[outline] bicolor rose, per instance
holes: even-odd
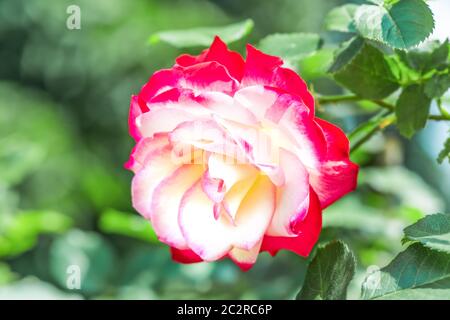
[[[132,97],[129,121],[130,132],[137,143],[126,166],[135,173],[132,185],[133,205],[138,212],[150,221],[159,239],[171,247],[173,259],[183,263],[218,260],[228,256],[245,271],[254,264],[260,252],[267,251],[274,256],[282,248],[306,257],[318,240],[322,224],[322,210],[356,187],[358,167],[349,160],[349,142],[341,129],[315,116],[314,100],[305,83],[294,71],[283,67],[283,61],[278,57],[267,55],[248,44],[246,61],[236,52],[231,51],[217,36],[210,47],[198,56],[180,55],[173,67],[154,73],[138,95]]]

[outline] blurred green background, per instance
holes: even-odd
[[[277,32],[319,32],[329,48],[342,39],[342,35],[323,32],[322,21],[327,12],[337,5],[353,1],[331,0],[165,0],[96,0],[0,0],[0,298],[147,299],[210,298],[237,299],[286,299],[294,296],[302,284],[308,261],[289,252],[280,252],[275,259],[264,253],[251,271],[244,273],[228,260],[210,264],[180,265],[172,262],[167,247],[158,243],[148,224],[131,208],[130,191],[131,173],[122,168],[134,143],[127,133],[127,119],[130,95],[138,91],[154,71],[171,65],[181,51],[165,44],[147,45],[147,39],[154,31],[202,26],[218,26],[250,18],[256,23],[251,36],[231,46],[242,53],[246,42],[255,43],[265,35]],[[337,238],[345,240],[356,253],[359,268],[348,295],[357,299],[361,281],[368,268],[382,267],[401,250],[402,229],[427,213],[448,212],[450,207],[450,166],[446,163],[438,165],[435,159],[443,143],[448,124],[434,122],[408,142],[393,130],[377,135],[352,157],[362,166],[358,189],[325,211],[321,242]],[[323,107],[318,114],[336,123],[348,132],[372,113],[371,106],[348,104]],[[341,90],[311,62],[299,67],[302,74],[315,91],[324,94],[339,94]],[[81,9],[81,30],[66,29],[67,7],[76,3]],[[67,267],[77,264],[81,269],[81,290],[70,290],[67,286]],[[431,8],[437,8],[447,0],[438,0]],[[187,50],[194,54],[203,48]]]

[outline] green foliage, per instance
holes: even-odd
[[[368,275],[362,285],[362,298],[367,299],[448,299],[450,295],[450,264],[449,243],[450,219],[448,214],[434,214],[425,217],[414,224],[404,229],[405,236],[404,241],[414,242],[408,248],[396,256],[387,266]]]
[[[158,243],[157,237],[154,231],[151,226],[150,222],[139,216],[135,214],[121,212],[113,209],[109,209],[102,213],[99,222],[99,227],[102,231],[106,233],[117,234],[134,238],[148,242],[154,243]]]
[[[450,137],[448,137],[445,142],[444,145],[444,147],[439,154],[437,159],[438,163],[443,163],[446,158],[450,164]]]
[[[310,80],[322,77],[327,77],[328,73],[327,72],[333,62],[334,54],[334,50],[329,48],[322,48],[308,56],[301,59],[299,63],[299,72],[305,80]]]
[[[389,65],[381,52],[360,38],[355,38],[345,47],[339,52],[335,59],[335,62],[330,69],[334,77],[337,81],[362,98],[377,99],[384,98],[396,90],[399,86]]]
[[[80,290],[86,294],[93,294],[105,289],[110,283],[111,277],[115,270],[115,263],[116,259],[113,249],[107,241],[98,234],[74,229],[56,240],[52,245],[50,249],[50,272],[55,281],[62,287],[67,287],[68,281],[68,275],[74,265],[76,271],[79,271],[81,288]]]
[[[356,28],[361,36],[377,41],[383,42],[395,48],[403,49],[407,49],[418,44],[427,38],[431,33],[434,27],[434,22],[432,13],[427,4],[422,0],[403,0],[390,5],[385,3],[362,5],[356,10],[354,19]]]
[[[239,40],[245,37],[252,31],[254,24],[250,18],[244,21],[220,27],[204,27],[179,30],[170,30],[158,32],[151,35],[149,39],[149,44],[155,44],[161,42],[165,42],[176,47],[181,48],[204,46],[209,46],[217,34],[225,43],[231,43]]]
[[[448,66],[447,61],[449,53],[449,44],[447,40],[441,44],[437,41],[430,41],[425,43],[421,46],[407,51],[403,51],[399,50],[398,53],[400,57],[404,62],[407,66],[423,74],[425,74],[430,71],[434,69],[439,70],[443,70]]]
[[[354,275],[356,263],[355,258],[353,254],[346,244],[340,241],[336,241],[319,248],[316,255],[308,268],[304,284],[301,290],[297,296],[297,300],[342,300],[346,298],[347,287]]]
[[[320,43],[320,39],[319,35],[310,33],[293,33],[289,34],[272,34],[262,39],[259,44],[259,49],[266,53],[278,56],[284,59],[284,60],[294,62],[313,53],[318,49]]]
[[[62,233],[70,228],[72,224],[72,220],[68,217],[58,212],[46,211],[31,211],[27,212],[22,212],[10,215],[4,215],[0,216],[0,257],[9,257],[21,254],[33,248],[38,240],[38,236],[42,234],[58,234]]]
[[[450,74],[448,73],[446,74],[439,74],[435,75],[429,80],[425,83],[424,91],[427,96],[431,99],[434,99],[442,97],[448,90],[450,87]]]
[[[350,133],[349,133],[348,137],[350,142],[350,150],[356,148],[369,139],[376,133],[386,127],[390,125],[395,119],[392,113],[385,110],[383,110],[365,122],[360,125]]]
[[[450,295],[450,254],[438,251],[431,250],[418,243],[414,243],[402,252],[391,262],[385,267],[371,274],[369,274],[362,285],[362,299],[408,299],[412,298],[419,299],[448,299]]]
[[[405,241],[416,241],[421,243],[428,248],[450,253],[450,214],[434,214],[425,217],[414,224],[408,227],[404,230],[405,236]]]
[[[402,92],[397,102],[395,112],[396,110],[397,124],[398,128],[401,134],[409,138],[418,130],[423,128],[426,124],[430,109],[431,99],[425,94],[423,85],[414,84],[405,88]]]
[[[345,4],[345,5],[337,7],[331,10],[325,18],[324,23],[325,28],[330,31],[349,32],[354,32],[356,31],[354,23],[354,18],[355,12],[359,5],[351,4]]]

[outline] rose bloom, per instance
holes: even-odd
[[[230,51],[217,36],[210,47],[197,56],[181,55],[172,68],[158,71],[148,81],[137,96],[132,96],[129,121],[130,133],[137,143],[126,166],[135,173],[132,185],[133,207],[151,223],[160,241],[170,246],[173,260],[183,263],[214,261],[228,256],[245,271],[255,263],[260,252],[267,251],[274,256],[280,249],[290,250],[302,256],[308,256],[319,237],[322,223],[322,210],[356,187],[358,167],[349,160],[349,142],[341,129],[315,116],[314,100],[305,83],[294,71],[282,67],[283,61],[278,57],[267,55],[248,45],[246,61],[236,52]]]

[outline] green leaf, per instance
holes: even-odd
[[[268,54],[278,56],[289,61],[295,61],[301,58],[309,55],[317,50],[320,43],[320,39],[319,35],[311,33],[290,33],[288,34],[273,34],[266,37],[261,40],[258,47],[261,50]]]
[[[139,216],[135,214],[121,212],[113,209],[109,209],[102,214],[99,221],[99,227],[103,232],[122,235],[154,243],[159,242],[155,233],[150,224],[150,222]]]
[[[330,69],[334,76],[335,80],[362,98],[375,99],[381,99],[387,96],[396,90],[399,86],[391,69],[383,54],[378,50],[372,46],[366,43],[361,38],[354,38],[342,49],[338,52],[334,63]]]
[[[220,27],[203,27],[179,30],[170,30],[158,32],[151,35],[149,39],[149,44],[155,44],[161,42],[165,42],[173,46],[180,48],[194,47],[201,46],[206,47],[211,44],[215,36],[219,36],[222,40],[228,44],[239,40],[245,37],[252,31],[254,24],[250,18],[244,21]]]
[[[435,75],[426,82],[425,85],[424,90],[426,95],[431,99],[439,98],[443,96],[448,90],[450,87],[450,74],[448,73],[446,74],[439,74]]]
[[[416,241],[421,243],[425,246],[434,249],[450,253],[450,214],[444,214],[441,213],[429,215],[421,219],[414,224],[404,229],[405,241]]]
[[[345,299],[348,285],[354,275],[356,263],[355,258],[353,254],[346,244],[340,241],[333,241],[324,246],[319,248],[307,271],[305,281],[301,290],[297,296],[297,300],[341,300]]]
[[[57,212],[49,211],[27,211],[1,218],[0,235],[0,257],[8,257],[18,255],[31,249],[36,243],[39,235],[44,234],[58,234],[62,233],[70,228],[72,224],[72,219],[67,216]]]
[[[423,74],[424,74],[434,69],[442,70],[447,67],[447,59],[449,54],[448,39],[443,44],[439,43],[439,41],[429,41],[417,48],[407,51],[398,50],[398,54],[402,61],[409,67]]]
[[[394,48],[403,49],[407,49],[418,44],[426,39],[432,33],[434,26],[434,22],[432,12],[426,3],[421,0],[404,0],[396,2],[392,5],[381,4],[377,5],[362,5],[358,7],[355,13],[355,26],[360,35],[366,38],[386,43]]]
[[[353,20],[355,12],[359,5],[353,4],[345,4],[345,5],[337,7],[333,9],[329,12],[325,18],[324,24],[326,29],[330,31],[349,32],[355,32],[354,20]]]
[[[94,294],[104,289],[110,282],[112,274],[116,268],[115,257],[113,250],[109,243],[98,234],[90,232],[85,232],[78,230],[73,230],[58,239],[52,244],[50,251],[50,272],[55,281],[62,287],[67,287],[69,279],[68,273],[79,271],[80,278],[81,291],[87,294]]]
[[[365,299],[401,299],[420,298],[427,297],[433,299],[444,299],[450,297],[450,255],[446,253],[429,249],[419,243],[415,243],[410,246],[393,259],[387,266],[368,275],[362,285],[362,297]]]
[[[304,80],[309,80],[328,76],[327,72],[333,62],[334,56],[334,50],[330,48],[324,48],[315,52],[308,56],[301,59],[299,63],[299,72]]]
[[[446,158],[450,164],[450,137],[448,137],[445,142],[444,145],[444,147],[439,154],[437,159],[438,163],[442,164],[442,163]]]
[[[340,48],[336,52],[334,61],[329,70],[330,74],[336,72],[342,69],[346,66],[351,63],[362,49],[364,45],[364,39],[357,37],[353,37],[353,38],[342,44]]]
[[[388,126],[395,121],[395,116],[391,113],[383,109],[382,111],[363,123],[351,132],[348,136],[350,143],[350,150],[354,149],[366,141],[371,137],[378,131],[383,129]]]
[[[425,127],[430,108],[431,100],[425,93],[423,85],[413,84],[403,89],[401,94],[397,101],[395,110],[397,119],[397,125],[401,134],[409,138],[417,131]]]

